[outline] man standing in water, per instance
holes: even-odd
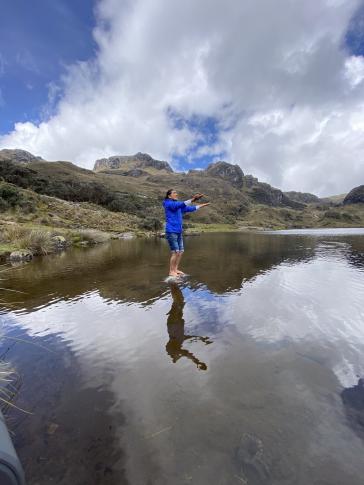
[[[178,269],[179,264],[184,250],[182,233],[183,229],[183,213],[195,211],[210,204],[206,203],[198,205],[192,205],[192,203],[203,197],[203,194],[196,194],[190,199],[184,202],[178,201],[178,196],[177,191],[173,189],[169,189],[166,194],[163,204],[165,210],[166,222],[165,230],[166,234],[166,238],[169,244],[171,252],[169,276],[175,277],[180,275],[184,275],[184,273]]]

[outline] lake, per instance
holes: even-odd
[[[215,233],[185,238],[186,251],[182,267],[189,276],[179,282],[166,282],[169,252],[164,239],[139,239],[118,241],[89,248],[74,249],[11,268],[8,263],[0,267],[3,289],[1,356],[18,371],[16,405],[33,414],[10,409],[6,420],[30,485],[95,485],[158,485],[209,484],[363,485],[364,468],[364,382],[360,380],[364,375],[364,230],[327,230],[266,233]]]

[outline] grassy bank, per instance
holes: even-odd
[[[86,202],[72,202],[36,193],[1,181],[0,186],[2,203],[0,207],[0,255],[3,259],[13,251],[27,251],[32,255],[45,255],[66,247],[78,245],[85,246],[104,242],[124,233],[132,233],[138,236],[149,236],[163,231],[163,214],[158,218],[146,214],[142,216],[123,212],[114,212],[98,205]],[[249,210],[227,223],[217,223],[192,215],[185,217],[185,233],[246,231],[250,230],[333,227],[364,227],[364,204],[336,205],[309,204],[302,210],[280,207],[273,207],[261,204],[250,205]]]
[[[134,215],[117,212],[112,212],[95,204],[70,202],[50,196],[40,195],[28,190],[2,183],[2,203],[0,217],[0,256],[4,258],[14,251],[27,251],[33,255],[45,255],[66,247],[78,245],[83,246],[104,242],[119,234],[132,232],[137,235],[142,235],[148,232],[142,227],[144,222]]]

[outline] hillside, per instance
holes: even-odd
[[[213,163],[203,170],[191,170],[187,173],[181,172],[174,172],[168,162],[155,160],[147,154],[138,153],[132,156],[116,156],[95,161],[94,170],[83,169],[67,161],[49,162],[21,150],[1,150],[0,155],[0,176],[3,181],[33,192],[65,200],[71,203],[87,203],[103,207],[109,213],[120,213],[133,221],[132,226],[147,229],[159,227],[163,221],[161,202],[167,189],[173,187],[178,191],[181,199],[189,198],[195,192],[203,192],[212,204],[205,210],[186,218],[187,226],[196,227],[214,227],[223,224],[230,224],[238,228],[248,226],[278,228],[295,227],[322,227],[355,226],[364,225],[364,210],[362,204],[331,205],[312,194],[293,192],[284,192],[260,181],[252,175],[244,174],[240,167],[223,161]],[[7,209],[3,204],[3,213]],[[83,222],[87,227],[87,219]]]
[[[339,195],[335,195],[323,198],[320,200],[324,203],[331,204],[342,204],[347,194],[337,194]]]

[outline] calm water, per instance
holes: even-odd
[[[364,470],[364,387],[359,379],[364,376],[364,230],[357,233],[233,234],[209,234],[187,238],[183,269],[190,275],[182,283],[165,283],[168,253],[165,240],[140,240],[122,241],[55,255],[3,272],[1,286],[22,292],[1,291],[6,303],[0,316],[5,336],[1,341],[1,355],[16,368],[21,378],[17,405],[29,411],[31,415],[12,410],[7,419],[30,485],[83,485],[104,484],[158,485],[209,484],[363,485]]]

